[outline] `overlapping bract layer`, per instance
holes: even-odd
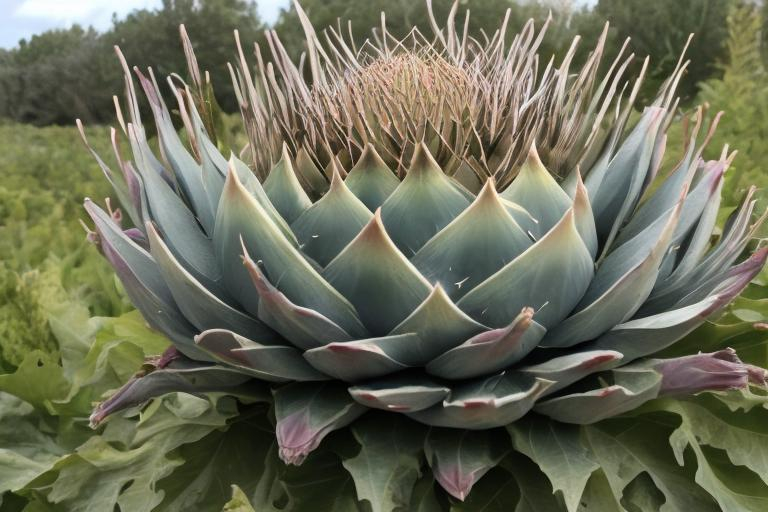
[[[136,72],[152,108],[159,134],[161,158],[152,153],[141,122],[132,78],[126,73],[130,122],[122,126],[133,151],[133,162],[118,160],[124,181],[98,160],[139,233],[123,231],[111,214],[86,200],[101,249],[149,324],[169,337],[180,354],[145,377],[133,381],[96,411],[94,420],[168,390],[202,391],[235,388],[251,378],[272,383],[281,455],[287,462],[298,463],[330,432],[348,424],[371,408],[402,414],[434,427],[481,430],[509,424],[532,410],[563,422],[590,423],[631,409],[661,394],[681,391],[667,375],[672,368],[702,366],[701,359],[651,363],[644,358],[674,343],[735,297],[763,266],[768,248],[737,264],[759,221],[751,226],[754,190],[750,190],[711,244],[727,157],[704,162],[697,139],[703,116],[700,110],[680,164],[662,180],[655,180],[665,147],[665,131],[673,114],[671,100],[680,69],[627,135],[623,133],[631,102],[625,105],[600,147],[584,164],[584,181],[578,165],[559,183],[545,167],[531,142],[523,163],[516,167],[511,149],[492,172],[482,148],[471,156],[472,143],[447,159],[484,161],[459,179],[460,164],[441,167],[433,153],[444,151],[443,139],[430,150],[430,132],[410,147],[407,136],[394,146],[379,139],[350,145],[342,158],[330,152],[328,167],[320,171],[319,145],[287,136],[278,164],[264,168],[265,153],[254,159],[256,173],[233,154],[227,159],[210,139],[188,90],[171,81],[191,144],[190,152],[178,136],[154,78]],[[481,445],[471,450],[481,460],[466,474],[452,465],[452,452],[435,444],[431,452],[440,483],[460,498],[492,462]],[[716,381],[746,385],[744,375],[756,373],[733,358],[716,369],[735,376]],[[568,80],[566,67],[550,71],[541,92],[555,95]],[[306,108],[329,108],[322,91],[336,82],[333,73],[305,92],[320,94]],[[503,42],[477,55],[488,77],[500,73],[488,51],[504,53]],[[399,152],[397,169],[378,153],[382,143]],[[542,138],[550,157],[557,147],[536,128],[519,141]],[[297,94],[298,77],[270,88]],[[378,118],[368,136],[380,137],[390,125]],[[466,58],[446,42],[445,59]],[[285,102],[279,107],[298,117],[307,113]],[[322,74],[315,45],[312,67],[316,79]],[[288,126],[277,117],[272,137]],[[588,377],[605,371],[610,384]],[[519,48],[507,52],[514,63]],[[571,111],[583,123],[590,117]],[[592,137],[590,128],[575,137]],[[327,150],[332,136],[321,137]]]

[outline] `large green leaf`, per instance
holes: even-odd
[[[590,452],[580,439],[580,427],[561,423],[537,416],[529,416],[507,427],[512,437],[515,449],[521,452],[534,461],[547,476],[555,492],[561,493],[568,511],[576,512],[588,481],[591,475],[599,466]]]
[[[625,487],[641,473],[647,472],[655,484],[665,496],[666,502],[661,511],[666,512],[682,510],[715,511],[718,507],[710,495],[694,483],[690,469],[679,467],[669,447],[669,439],[672,429],[662,422],[663,418],[647,417],[630,418],[613,420],[599,425],[586,427],[585,432],[587,441],[595,459],[605,474],[617,502],[621,500]]]
[[[691,443],[724,450],[732,464],[749,468],[768,486],[768,410],[764,408],[756,408],[746,413],[733,411],[713,396],[701,395],[689,400],[665,400],[651,403],[645,410],[658,410],[671,412],[680,416],[682,422],[673,435],[671,441],[677,452],[678,462],[682,461],[681,454],[686,444]]]
[[[370,416],[355,423],[351,428],[356,441],[360,444],[360,450],[355,456],[344,459],[343,464],[353,478],[357,492],[358,499],[368,501],[372,512],[387,512],[405,508],[410,504],[413,487],[420,474],[421,462],[421,453],[426,429],[398,415],[388,414],[371,414]]]
[[[29,352],[14,373],[0,374],[0,392],[6,392],[38,408],[43,409],[50,407],[51,402],[62,399],[67,395],[68,383],[64,376],[62,369],[57,363],[54,356],[38,350]]]
[[[491,512],[509,512],[513,510],[517,512],[542,512],[546,509],[539,509],[523,504],[525,500],[516,484],[516,480],[512,472],[497,467],[489,471],[476,485],[473,492],[464,501],[451,504],[450,512],[472,512],[476,511]],[[531,497],[536,501],[536,496]]]
[[[19,490],[43,473],[51,469],[57,460],[67,452],[56,443],[55,439],[38,428],[40,418],[31,405],[16,397],[4,392],[0,392],[0,497],[7,491]]]
[[[279,488],[278,481],[270,482],[274,469],[283,465],[271,450],[275,443],[271,427],[262,407],[245,411],[243,415],[235,418],[230,426],[212,431],[198,441],[185,444],[178,449],[178,456],[184,463],[158,482],[156,487],[163,492],[163,500],[158,509],[170,512],[182,512],[190,510],[219,511],[229,497],[229,486],[237,487],[240,505],[244,507],[248,502],[247,496],[253,495],[257,487],[272,483]],[[233,511],[247,511],[248,508],[233,508],[231,499],[224,510]],[[259,511],[276,510],[265,507],[266,503],[255,503]],[[253,460],[259,460],[259,469],[254,468]]]
[[[111,445],[105,437],[92,437],[74,453],[59,460],[56,466],[58,473],[47,496],[49,501],[66,510],[76,512],[88,512],[98,510],[112,510],[117,506],[125,510],[149,512],[161,503],[164,495],[157,489],[157,483],[182,464],[182,460],[171,456],[172,451],[184,444],[197,441],[213,430],[224,426],[227,419],[237,413],[233,403],[221,410],[208,400],[180,394],[172,401],[163,403],[146,411],[141,426],[128,446],[124,449]]]

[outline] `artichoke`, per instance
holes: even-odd
[[[121,211],[84,202],[96,229],[89,235],[112,265],[130,299],[150,326],[166,335],[174,346],[94,411],[93,425],[112,413],[170,391],[247,393],[259,381],[270,388],[281,458],[288,464],[300,464],[325,436],[376,408],[433,427],[425,450],[438,482],[460,500],[497,460],[478,467],[449,447],[462,432],[506,426],[532,412],[566,423],[588,424],[631,410],[654,398],[765,384],[765,371],[742,363],[732,350],[663,360],[648,357],[674,344],[735,298],[766,263],[767,247],[738,262],[765,215],[753,223],[753,187],[714,238],[724,174],[732,159],[726,147],[717,161],[702,158],[719,116],[706,127],[703,107],[688,120],[683,154],[671,169],[663,168],[668,128],[676,116],[675,88],[687,66],[682,59],[651,105],[635,116],[634,104],[648,61],[634,78],[627,78],[633,57],[621,51],[613,62],[601,66],[608,26],[581,69],[571,70],[575,44],[559,65],[542,63],[536,51],[544,33],[529,23],[508,44],[506,19],[494,36],[481,41],[455,29],[456,7],[442,28],[433,18],[434,39],[415,31],[399,41],[383,27],[360,48],[341,32],[328,28],[322,43],[299,7],[308,50],[300,66],[291,62],[275,33],[268,33],[269,55],[256,48],[257,65],[253,74],[238,39],[238,64],[230,67],[249,143],[238,154],[220,151],[225,145],[216,139],[209,85],[202,77],[182,26],[182,37],[190,66],[191,86],[174,75],[167,80],[176,103],[169,109],[153,72],[134,71],[151,109],[158,135],[159,154],[149,145],[133,78],[124,59],[128,121],[117,101],[120,129],[112,132],[119,175],[94,153],[134,228],[121,229]],[[178,108],[185,137],[177,133],[171,112]],[[132,160],[122,158],[120,138],[128,138]],[[484,444],[487,436],[461,438]]]

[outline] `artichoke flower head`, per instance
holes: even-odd
[[[652,104],[631,117],[647,60],[637,77],[628,76],[633,57],[622,50],[613,62],[602,63],[608,26],[581,68],[571,68],[576,45],[561,59],[544,62],[537,52],[546,27],[537,32],[531,21],[510,39],[506,18],[493,37],[480,39],[456,28],[456,6],[443,27],[433,17],[434,33],[430,38],[415,30],[398,41],[383,26],[361,46],[331,28],[320,39],[297,4],[308,42],[302,63],[292,63],[275,33],[268,32],[269,55],[256,46],[254,68],[238,38],[238,59],[230,68],[249,144],[243,148],[225,147],[214,132],[208,90],[183,27],[182,35],[190,67],[190,85],[173,75],[165,98],[153,71],[131,73],[124,59],[127,100],[118,110],[119,130],[113,130],[117,172],[96,156],[134,228],[123,230],[117,217],[88,199],[84,205],[95,225],[94,239],[149,325],[167,336],[173,348],[96,409],[92,422],[168,391],[241,393],[257,383],[271,389],[280,455],[288,464],[300,464],[326,435],[378,410],[431,428],[424,450],[437,480],[451,495],[464,500],[475,481],[499,461],[492,456],[478,469],[451,448],[454,438],[475,429],[468,449],[487,452],[490,433],[533,412],[563,423],[588,424],[631,410],[656,397],[765,384],[765,372],[741,362],[734,353],[664,360],[649,357],[677,342],[736,297],[765,264],[768,248],[741,259],[763,217],[754,221],[753,187],[713,241],[724,174],[733,156],[726,149],[717,161],[702,158],[718,117],[707,128],[703,107],[696,111],[676,166],[662,170],[667,130],[676,115],[675,88],[687,65],[681,61]],[[135,84],[144,90],[158,133],[159,153],[148,145]],[[133,157],[124,161],[117,145],[125,138]],[[696,385],[687,387],[677,375],[696,374]]]

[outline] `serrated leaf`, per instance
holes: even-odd
[[[274,436],[262,406],[255,409],[245,410],[245,417],[236,418],[228,428],[215,430],[198,441],[181,446],[177,453],[185,463],[157,483],[164,494],[163,501],[159,508],[168,512],[182,512],[190,510],[219,510],[248,511],[251,504],[248,497],[253,495],[256,488],[265,484],[265,480],[274,480],[273,485],[280,487],[272,468],[282,465],[276,456],[270,458],[270,450],[274,443]],[[253,501],[260,511],[275,510],[266,507],[267,503]],[[229,486],[238,489],[227,503]],[[260,464],[252,464],[257,459]],[[236,502],[241,508],[234,507]]]
[[[513,512],[552,512],[564,510],[562,503],[555,494],[547,479],[536,465],[529,458],[514,452],[502,462],[502,466],[512,473],[517,484],[519,499]],[[510,489],[501,489],[500,494],[511,495]]]
[[[609,482],[602,469],[597,469],[590,477],[579,503],[578,512],[592,512],[596,511],[603,512],[625,512],[618,500],[612,492]]]
[[[326,512],[359,512],[358,502],[352,478],[342,465],[342,461],[338,455],[330,450],[320,450],[311,454],[301,466],[287,466],[281,476],[281,482],[287,494],[288,504],[282,510],[316,510]],[[347,435],[348,444],[353,444],[351,436]]]
[[[586,437],[594,457],[604,472],[617,502],[621,500],[624,488],[638,475],[647,470],[655,485],[665,494],[666,502],[661,511],[668,512],[683,510],[714,511],[718,510],[716,503],[706,492],[694,483],[691,472],[677,465],[668,442],[672,429],[656,418],[644,417],[636,417],[631,419],[612,420],[596,426],[585,427]]]
[[[176,403],[170,408],[164,404],[152,410],[135,436],[136,441],[124,450],[111,445],[102,437],[92,437],[73,454],[61,459],[57,464],[58,475],[47,497],[51,502],[72,512],[89,512],[95,510],[112,510],[117,506],[125,510],[149,512],[162,502],[162,495],[156,487],[157,482],[168,475],[183,462],[179,459],[168,456],[173,450],[186,443],[197,441],[210,432],[225,425],[227,419],[237,411],[233,408],[224,414],[206,400],[183,394],[174,396]],[[145,437],[141,431],[152,432],[151,436]]]
[[[52,436],[47,435],[38,428],[40,419],[31,405],[14,396],[0,391],[0,496],[9,491],[19,490],[39,476],[52,468],[58,459],[67,452],[60,446]]]
[[[343,460],[343,465],[353,477],[358,498],[369,502],[372,512],[388,512],[407,508],[411,501],[413,487],[420,475],[422,445],[425,437],[426,429],[397,415],[389,414],[383,415],[371,414],[367,419],[356,422],[352,427],[352,432],[361,447],[359,453],[353,457]]]
[[[545,512],[541,509],[523,507],[518,509],[514,507],[521,507],[522,498],[514,476],[511,472],[498,467],[489,471],[481,481],[476,485],[473,493],[469,495],[464,502],[453,502],[450,507],[450,512],[473,512],[477,511],[490,512],[509,512],[513,510],[517,512]]]
[[[561,492],[568,511],[573,512],[577,510],[580,500],[591,474],[599,467],[594,457],[581,441],[581,427],[564,424],[534,415],[525,418],[508,426],[515,448],[536,463],[549,479],[555,492]]]

